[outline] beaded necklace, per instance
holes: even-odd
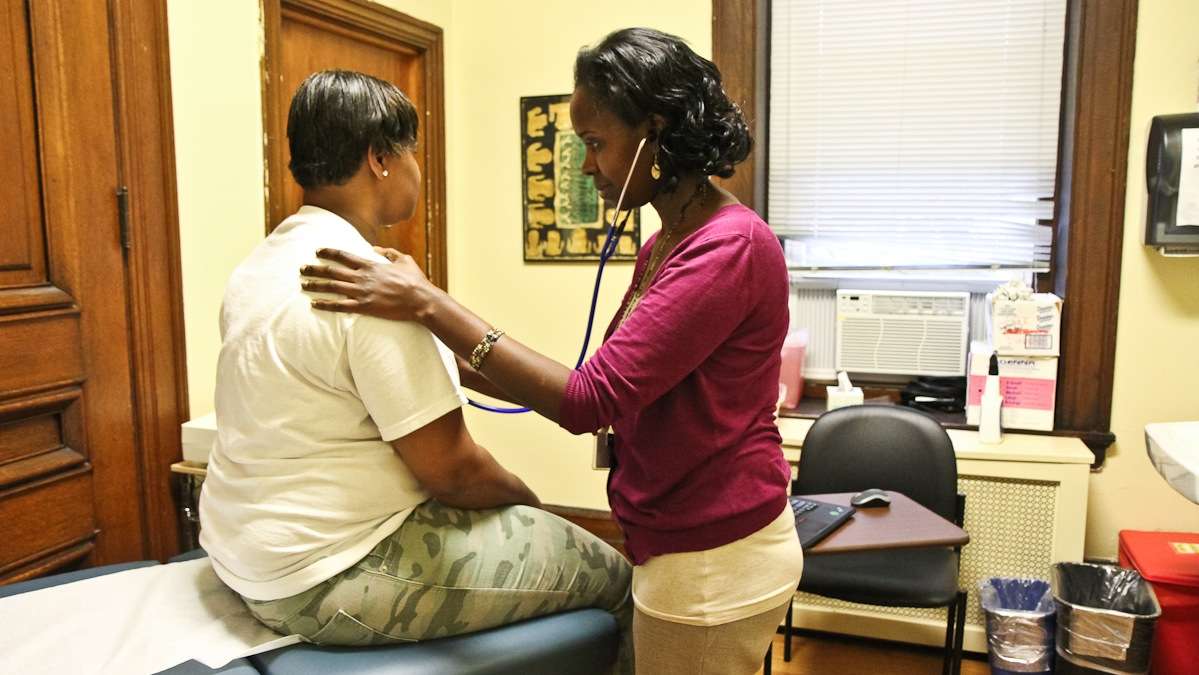
[[[664,228],[665,235],[656,240],[648,262],[638,279],[634,292],[622,313],[617,327],[623,324],[638,305],[642,297],[654,280],[658,268],[663,262],[675,243],[674,236],[682,230],[681,226],[686,216],[689,207],[698,200],[702,201],[707,192],[709,181],[705,178],[696,188],[680,210],[680,214],[671,228]]]

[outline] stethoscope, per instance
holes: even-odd
[[[633,211],[626,212],[623,219],[619,217],[627,189],[641,152],[648,138],[643,138],[639,143],[618,199],[600,254],[585,333],[579,355],[575,366],[576,370],[581,367],[586,355],[593,327],[599,291],[605,264],[615,252],[628,219]],[[496,413],[515,414],[530,412],[529,407],[497,407],[478,402],[468,398],[468,403],[473,407]]]

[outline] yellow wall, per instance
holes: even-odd
[[[1145,145],[1152,115],[1195,111],[1199,89],[1199,41],[1194,38],[1199,22],[1199,4],[1191,0],[1140,0],[1131,115],[1128,180],[1112,417],[1112,428],[1118,439],[1102,472],[1092,475],[1086,551],[1089,556],[1115,558],[1118,529],[1199,531],[1199,507],[1175,493],[1153,469],[1146,455],[1143,428],[1146,423],[1199,419],[1199,396],[1194,388],[1199,377],[1199,292],[1199,259],[1168,259],[1142,245],[1147,198],[1144,173]]]
[[[463,302],[517,338],[563,361],[574,361],[594,268],[588,265],[525,265],[520,258],[518,97],[569,92],[575,50],[620,26],[649,25],[682,35],[702,54],[710,53],[710,0],[617,0],[606,3],[458,0],[386,0],[385,4],[442,27],[445,33],[450,290]],[[1183,346],[1199,344],[1199,296],[1194,291],[1199,260],[1166,260],[1141,246],[1145,194],[1143,174],[1144,144],[1149,118],[1154,114],[1195,110],[1199,48],[1191,33],[1199,23],[1199,7],[1191,0],[1141,0],[1129,159],[1130,164],[1112,427],[1119,439],[1103,472],[1092,476],[1087,555],[1114,558],[1118,528],[1199,530],[1199,508],[1173,493],[1149,466],[1143,443],[1144,423],[1199,418],[1199,403],[1189,387],[1199,376],[1199,358]],[[263,217],[259,61],[261,33],[256,4],[237,0],[169,0],[171,50],[191,413],[209,412],[218,343],[216,321],[223,285],[233,266],[261,236]],[[503,417],[471,411],[468,419],[475,436],[549,502],[604,509],[603,474],[590,470],[590,444],[532,416]],[[628,266],[614,266],[605,284],[598,315],[609,317],[630,274]],[[645,213],[646,236],[658,226],[652,211]]]
[[[461,105],[449,115],[448,130],[454,141],[449,160],[450,286],[457,299],[518,339],[570,365],[577,359],[595,267],[581,264],[526,264],[522,262],[518,106],[520,96],[570,93],[574,57],[580,47],[597,41],[612,30],[632,25],[651,26],[686,37],[700,54],[710,55],[710,0],[582,2],[465,2],[456,3],[453,31],[458,46],[450,56],[450,86]],[[545,502],[607,509],[603,473],[591,470],[591,437],[573,437],[536,415],[504,416],[472,411],[467,420],[476,437],[493,451],[503,464],[522,476]],[[602,317],[600,332],[614,311],[632,272],[628,265],[609,265],[597,316]],[[655,213],[644,209],[643,238],[658,227]]]
[[[225,282],[235,266],[263,236],[264,220],[260,54],[261,35],[258,3],[240,0],[168,0],[168,16],[185,327],[190,411],[194,416],[211,412],[215,367],[220,343],[217,319]]]

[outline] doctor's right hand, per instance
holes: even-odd
[[[404,254],[397,250],[392,248],[377,246],[372,246],[373,250],[378,254],[388,259],[389,261],[394,263],[399,261],[404,255]]]
[[[311,303],[314,308],[330,311],[358,313],[392,320],[419,321],[430,311],[435,295],[441,291],[429,281],[412,257],[389,248],[378,252],[393,262],[383,263],[370,260],[337,249],[320,249],[316,254],[320,258],[340,265],[306,265],[301,268],[302,279],[301,286],[306,291],[335,294],[343,297],[334,299],[314,298]]]

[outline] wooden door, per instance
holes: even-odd
[[[422,174],[423,195],[412,218],[385,232],[381,244],[412,254],[433,281],[445,287],[444,168],[441,29],[378,5],[356,0],[275,0],[267,14],[267,62],[265,81],[268,177],[268,231],[301,206],[301,190],[289,174],[286,123],[291,98],[300,83],[313,72],[334,68],[362,72],[396,84],[415,105],[421,120],[415,155]]]
[[[151,533],[170,501],[168,495],[156,502],[157,511],[147,513],[143,469],[148,464],[139,447],[137,420],[142,407],[155,403],[154,391],[138,404],[134,380],[135,365],[146,360],[130,348],[135,334],[152,324],[139,322],[143,312],[129,307],[128,254],[118,204],[122,155],[114,77],[124,66],[113,61],[115,40],[111,30],[114,13],[129,7],[121,0],[0,0],[0,147],[5,149],[0,167],[0,583],[33,577],[65,566],[109,562],[169,554],[174,546],[150,544]],[[174,287],[170,278],[157,277],[164,290]],[[168,330],[162,350],[176,347]],[[144,418],[146,426],[163,421],[151,415]],[[141,116],[158,119],[156,112],[142,112]],[[174,227],[173,218],[159,224]]]

